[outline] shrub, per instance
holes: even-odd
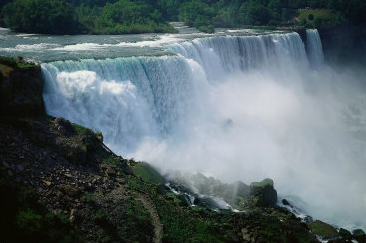
[[[213,26],[211,25],[207,25],[209,26],[200,26],[198,29],[199,31],[207,33],[214,33],[215,31]]]

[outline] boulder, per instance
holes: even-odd
[[[290,206],[290,204],[286,199],[282,199],[282,204],[288,206]]]
[[[255,203],[256,201],[256,206],[262,206],[266,207],[271,206],[275,206],[277,201],[277,192],[274,188],[273,185],[273,180],[268,178],[260,182],[254,182],[250,184],[250,194],[252,197],[256,197]]]
[[[43,91],[43,80],[40,66],[34,65],[26,68],[8,67],[9,71],[7,74],[0,77],[0,111],[1,117],[37,117],[45,114],[44,104],[42,95]]]
[[[353,234],[354,239],[356,239],[358,243],[366,243],[366,236],[365,232],[361,229],[357,229],[352,231],[352,236]]]
[[[68,135],[74,133],[74,129],[70,122],[70,121],[67,120],[63,118],[59,117],[54,120],[54,124],[57,131],[61,133],[63,135]]]
[[[316,220],[316,221],[309,223],[310,230],[315,234],[325,239],[329,239],[334,238],[339,236],[339,235],[336,229],[332,226],[326,223],[319,220]]]
[[[354,237],[359,236],[365,236],[366,235],[364,231],[361,229],[356,229],[352,231],[352,233]]]
[[[63,193],[73,198],[77,198],[79,197],[81,192],[78,188],[68,185],[61,185],[60,188]]]
[[[343,238],[348,239],[352,239],[352,235],[350,231],[346,230],[347,229],[340,228],[339,233],[339,235]]]

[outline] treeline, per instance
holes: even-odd
[[[278,26],[295,25],[320,28],[332,27],[335,25],[357,25],[365,23],[366,0],[207,0],[193,1],[161,0],[157,2],[164,6],[176,6],[171,8],[171,12],[167,11],[167,18],[171,20],[177,19],[190,26],[200,27],[201,26],[228,27],[241,27],[250,25],[265,26]],[[297,18],[301,10],[308,13],[302,19]],[[310,11],[315,9],[321,9],[314,14]]]
[[[1,10],[0,24],[16,31],[36,33],[65,34],[81,33],[98,34],[118,34],[156,32],[175,32],[174,28],[167,24],[168,21],[182,21],[186,25],[195,27],[202,31],[213,32],[215,27],[279,26],[300,26],[322,28],[332,27],[338,25],[357,25],[365,23],[366,1],[362,0],[158,0],[154,1],[148,0],[12,0],[2,0],[0,4]]]
[[[10,1],[4,0],[8,2],[2,6],[1,11],[0,24],[3,26],[19,32],[53,34],[75,34],[79,33],[92,34],[120,34],[141,33],[164,32],[174,32],[177,31],[164,20],[160,11],[151,4],[141,1],[137,1],[121,0],[117,1],[97,0],[87,0],[83,1],[79,0],[16,0]]]
[[[86,2],[89,4],[82,3],[75,9],[76,15],[80,24],[80,29],[84,32],[95,34],[120,34],[143,33],[150,33],[154,32],[158,33],[169,32],[177,32],[173,27],[166,23],[166,20],[162,18],[161,12],[152,5],[141,1],[137,1],[135,2],[126,0],[122,0],[112,3],[108,2],[102,7],[100,7],[103,1],[91,0]]]

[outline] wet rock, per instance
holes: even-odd
[[[112,165],[106,164],[101,164],[100,167],[103,171],[104,170],[106,175],[111,176],[115,176],[117,173],[115,169]]]
[[[352,231],[352,236],[353,234],[354,239],[356,239],[358,243],[366,243],[366,236],[365,232],[361,229],[357,229]]]
[[[24,168],[20,163],[19,165],[18,163],[17,168],[19,171],[23,171],[24,169]]]
[[[339,239],[335,239],[327,241],[327,243],[352,243],[352,241],[347,239],[341,238],[337,238]]]
[[[102,141],[104,140],[102,132],[95,132],[96,137],[100,142],[104,142]]]
[[[120,184],[125,184],[126,182],[127,181],[123,178],[120,177],[116,178],[116,181]]]
[[[60,188],[63,193],[71,197],[75,198],[80,196],[80,190],[78,188],[68,185],[61,185]]]
[[[324,238],[324,239],[328,239],[333,238],[339,236],[339,235],[336,229],[332,226],[319,220],[317,220],[313,222],[308,224],[309,226],[311,231],[315,234]]]
[[[110,176],[115,176],[116,175],[116,171],[111,167],[109,167],[108,169],[107,167],[106,174]]]
[[[43,80],[40,65],[27,68],[13,68],[7,77],[1,78],[0,93],[0,114],[4,117],[36,117],[44,114],[45,113],[42,95],[44,81]],[[20,125],[19,123],[14,125]]]
[[[50,186],[52,183],[50,181],[46,180],[43,179],[42,181],[46,186]]]
[[[264,207],[271,206],[275,206],[277,201],[277,191],[274,189],[273,184],[273,180],[267,178],[267,179],[264,180],[260,182],[254,182],[250,184],[250,195],[258,198],[256,200],[256,205],[259,206],[266,206]]]
[[[70,216],[69,218],[70,222],[74,222],[76,220],[77,214],[77,209],[71,209]]]
[[[125,165],[126,166],[121,166],[121,168],[119,168],[123,171],[122,172],[128,175],[134,175],[134,172],[133,171],[129,166]]]
[[[341,228],[340,227],[339,234],[342,238],[349,239],[353,238],[352,237],[352,236],[351,232],[345,229]]]
[[[290,204],[286,199],[282,199],[282,204],[288,206],[290,206]]]
[[[59,117],[55,119],[54,122],[55,127],[59,133],[60,132],[62,135],[66,135],[74,133],[74,130],[71,124],[68,120],[67,120],[63,118]]]
[[[12,177],[14,175],[12,171],[13,170],[9,170],[8,171],[7,170],[8,176]]]
[[[230,238],[232,242],[240,242],[239,238],[237,238],[239,237],[235,234],[236,233],[231,230],[227,231],[227,234]]]
[[[244,242],[250,242],[251,240],[251,236],[247,228],[243,228],[241,232],[242,232],[242,235]]]
[[[361,229],[356,229],[352,231],[353,236],[356,236],[354,237],[359,236],[364,236],[365,234],[365,232]]]

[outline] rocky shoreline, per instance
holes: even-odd
[[[195,175],[195,188],[200,188],[196,195],[184,180],[174,180],[164,177],[150,165],[118,157],[104,145],[102,135],[61,118],[50,117],[45,114],[42,97],[43,81],[39,66],[22,67],[17,64],[13,65],[2,62],[0,68],[1,91],[0,148],[1,228],[0,241],[6,242],[179,242],[319,242],[319,235],[326,242],[366,242],[366,235],[361,229],[352,233],[343,229],[338,230],[331,226],[319,221],[304,222],[284,207],[277,206],[277,194],[272,180],[268,179],[249,185],[239,182],[235,184],[224,184],[217,180],[200,175]],[[215,197],[224,199],[230,203],[230,207],[223,208],[214,203]],[[235,189],[236,196],[230,199]]]

